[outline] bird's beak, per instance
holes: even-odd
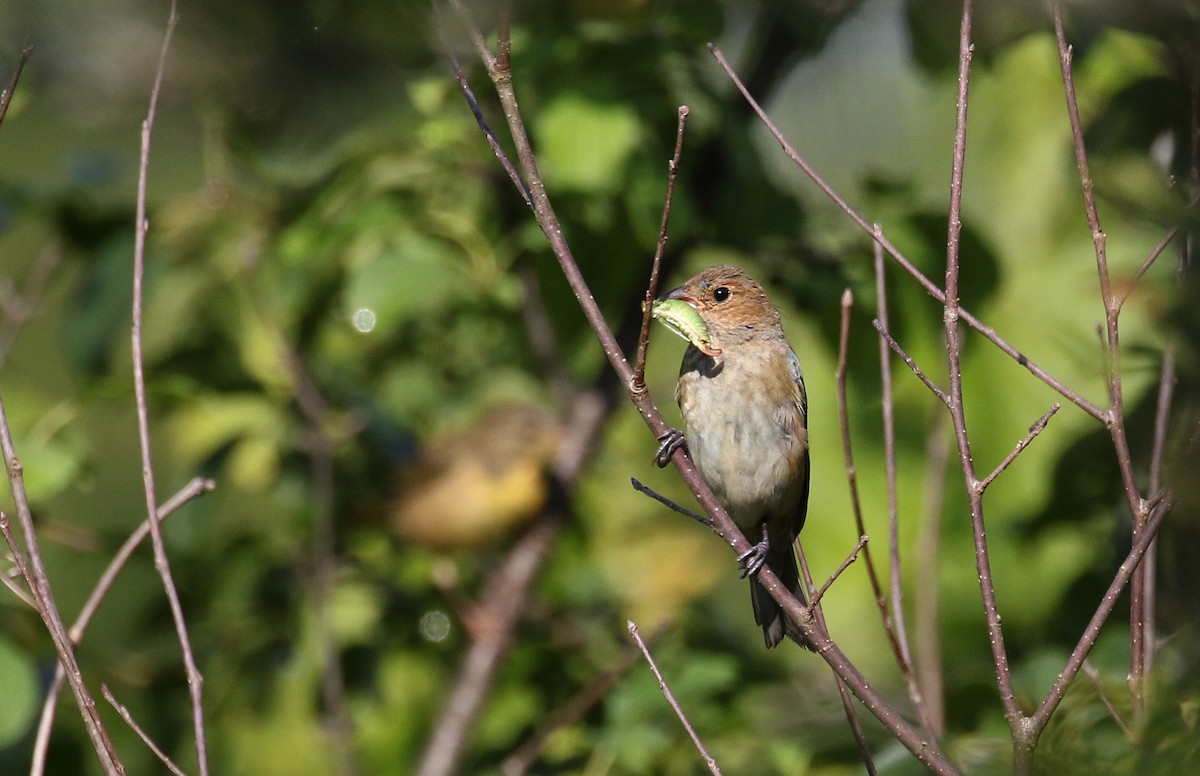
[[[659,296],[657,301],[677,300],[684,302],[694,309],[699,309],[695,298],[690,296],[683,291],[683,286],[679,286]]]

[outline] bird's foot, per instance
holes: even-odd
[[[686,448],[686,439],[682,431],[675,429],[670,429],[658,438],[660,444],[656,452],[654,459],[654,464],[660,468],[665,468],[670,462],[670,460],[676,450],[682,448]]]
[[[767,528],[764,523],[761,540],[744,553],[738,556],[737,561],[743,578],[756,576],[766,561],[770,546]]]

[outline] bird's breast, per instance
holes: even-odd
[[[764,515],[792,504],[798,497],[807,445],[806,433],[799,408],[800,392],[786,369],[780,371],[771,357],[743,358],[726,352],[719,369],[706,368],[701,359],[708,359],[698,352],[691,369],[686,359],[679,383],[678,399],[686,424],[685,435],[693,462],[731,516],[744,529],[754,526]]]

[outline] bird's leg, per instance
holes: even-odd
[[[668,429],[668,431],[658,438],[660,444],[656,452],[654,460],[655,465],[660,468],[664,468],[668,465],[673,454],[677,449],[684,448],[687,446],[686,439],[682,431],[675,429]]]
[[[762,536],[761,540],[744,553],[738,556],[737,561],[742,571],[741,578],[756,576],[766,561],[770,545],[766,521],[762,525]]]

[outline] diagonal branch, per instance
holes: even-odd
[[[857,225],[874,240],[939,303],[945,303],[944,291],[931,281],[884,236],[856,211],[798,154],[747,89],[716,44],[709,44],[710,51],[738,90],[782,148],[785,154]],[[1106,412],[1038,366],[968,311],[959,307],[959,317],[1002,351],[1035,376],[1092,417],[1104,421]]]
[[[657,681],[660,689],[704,760],[710,772],[715,776],[721,776],[721,770],[713,757],[709,754],[702,741],[674,696],[645,644],[635,623],[631,619],[627,624],[628,631],[642,653]]]

